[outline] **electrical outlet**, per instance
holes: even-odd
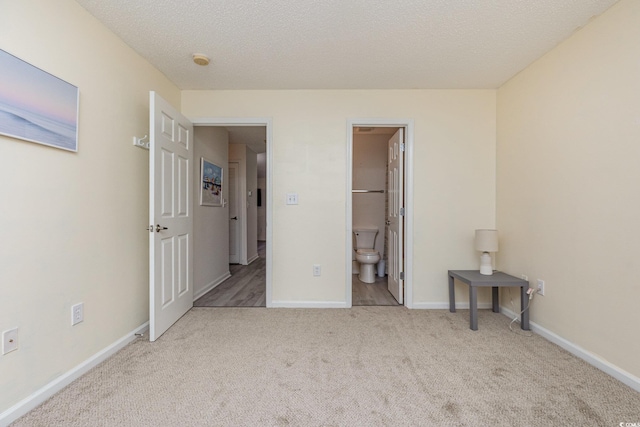
[[[313,276],[321,276],[321,265],[317,264],[314,264],[313,267]]]
[[[286,196],[286,204],[289,205],[298,205],[298,194],[296,193],[287,193]]]
[[[536,293],[542,296],[546,295],[545,294],[545,284],[544,280],[538,279],[537,282],[537,289]]]
[[[83,321],[84,318],[83,313],[83,303],[79,303],[73,306],[72,307],[72,318],[71,325],[73,326]]]
[[[13,329],[4,331],[2,337],[2,354],[4,355],[10,352],[18,349],[18,327]]]

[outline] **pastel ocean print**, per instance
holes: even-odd
[[[72,124],[59,121],[53,118],[38,115],[28,110],[24,110],[1,104],[0,102],[0,133],[36,142],[40,142],[49,145],[53,145],[70,150],[74,150],[76,145],[76,126]]]
[[[0,133],[6,135],[67,150],[77,151],[77,110],[78,92],[76,87],[53,76],[1,50],[0,51]]]

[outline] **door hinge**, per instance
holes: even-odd
[[[405,143],[401,143],[400,145],[400,149],[403,153],[405,150]]]
[[[404,272],[400,272],[399,277],[400,275],[400,280],[404,280],[405,279],[404,275],[405,276]]]
[[[405,208],[403,207],[401,208],[400,209],[400,216],[405,216]]]

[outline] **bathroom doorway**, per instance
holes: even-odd
[[[406,189],[411,180],[406,178],[409,171],[407,153],[408,143],[412,136],[411,120],[406,122],[350,123],[349,153],[348,225],[347,251],[348,255],[347,299],[351,306],[366,305],[404,305],[410,307],[410,282],[406,273],[410,254],[406,249],[405,238],[408,215]]]

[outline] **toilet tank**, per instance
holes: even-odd
[[[374,249],[375,239],[378,232],[378,229],[374,227],[369,227],[367,228],[354,228],[353,231],[356,237],[356,249]]]

